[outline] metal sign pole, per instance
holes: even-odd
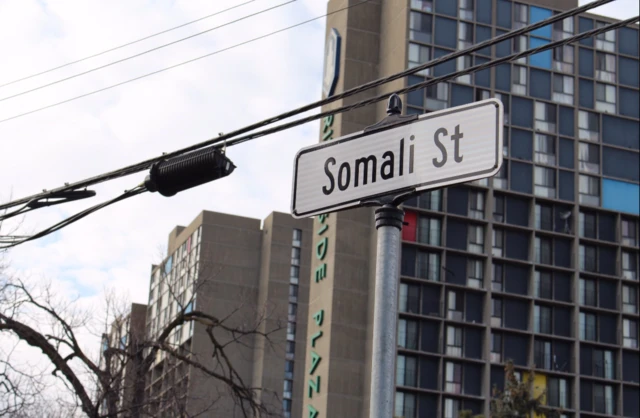
[[[389,418],[394,416],[395,370],[397,323],[396,319],[398,297],[397,293],[399,273],[400,247],[400,236],[405,212],[394,205],[387,204],[375,211],[376,228],[378,232],[375,286],[374,326],[373,335],[371,385],[370,396],[370,418]]]

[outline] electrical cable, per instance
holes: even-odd
[[[397,79],[398,74],[408,75],[434,66],[446,61],[492,45],[496,43],[535,29],[576,14],[581,13],[590,8],[597,7],[613,0],[600,0],[554,16],[539,22],[511,32],[473,46],[467,49],[455,52],[405,71],[348,90],[342,93],[253,124],[215,138],[201,142],[179,150],[132,165],[83,180],[65,186],[0,205],[0,210],[15,206],[36,198],[41,198],[53,193],[66,190],[73,190],[136,173],[149,168],[152,164],[166,159],[225,141],[230,138],[282,120],[346,97],[362,92],[364,86],[372,88],[387,82]],[[315,115],[242,137],[236,139],[236,143],[242,142],[305,123],[352,108],[352,105]],[[572,42],[577,36],[545,45],[539,48],[549,49],[559,45]],[[580,34],[580,39],[610,30],[608,26]],[[358,107],[384,100],[388,95],[377,96],[374,101],[369,100],[358,103]],[[460,73],[453,73],[450,78],[458,77]],[[328,14],[335,13],[345,9],[340,9]],[[361,3],[355,3],[352,7]]]
[[[8,242],[7,237],[0,237],[0,250],[8,249],[29,241],[31,241],[43,237],[59,230],[95,212],[101,209],[118,202],[140,194],[146,191],[145,186],[138,186],[112,199],[89,208],[77,213],[66,219],[29,237],[16,237],[21,239]]]
[[[632,18],[582,33],[566,39],[556,41],[494,60],[446,75],[434,78],[396,91],[391,93],[387,93],[346,106],[274,127],[263,131],[236,138],[224,146],[236,145],[265,135],[283,130],[321,118],[350,110],[387,99],[390,94],[402,94],[417,90],[464,75],[468,74],[541,52],[571,43],[590,37],[640,21],[640,16]],[[28,238],[0,247],[0,249],[10,248],[25,242],[42,237],[58,230],[100,209],[118,201],[143,193],[147,190],[142,185],[122,195],[103,203],[90,208]],[[0,237],[0,243],[4,242]]]
[[[11,81],[0,85],[0,88],[51,72],[72,65],[100,56],[105,54],[152,38],[201,21],[240,7],[256,1],[257,0],[250,0],[245,2],[225,9],[176,26],[144,37],[91,55],[58,66]]]
[[[0,120],[1,123],[41,111],[101,92],[117,87],[160,73],[218,54],[277,34],[303,25],[328,16],[357,6],[368,2],[371,0],[362,0],[361,2],[355,3],[345,7],[329,13],[280,29],[266,34],[213,52],[167,67],[112,85],[87,93],[49,105],[42,107],[4,119]]]
[[[24,95],[48,87],[97,71],[150,53],[161,49],[193,38],[233,24],[264,13],[270,11],[274,10],[294,2],[297,0],[289,0],[272,7],[267,8],[255,13],[247,15],[237,19],[197,33],[150,49],[97,67],[42,85],[6,97],[0,98],[0,102]]]

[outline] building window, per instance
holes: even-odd
[[[431,48],[429,47],[413,43],[409,43],[409,68],[414,68],[427,62],[431,60]],[[416,74],[426,76],[430,76],[430,67],[417,72]]]
[[[433,16],[417,12],[411,12],[410,17],[410,40],[417,41],[425,43],[432,43],[432,17]]]
[[[292,244],[292,246],[297,247],[301,247],[302,233],[303,232],[299,229],[293,229]]]
[[[539,271],[535,271],[534,276],[534,293],[536,297],[541,298],[552,299],[552,278],[551,273],[547,272]]]
[[[596,68],[595,75],[597,80],[606,82],[615,83],[616,81],[616,59],[615,55],[605,53],[601,52],[596,52]]]
[[[595,144],[584,143],[580,142],[579,145],[579,171],[587,172],[595,174],[599,174],[599,168],[600,154],[599,146]]]
[[[615,52],[616,30],[611,30],[597,35],[596,36],[595,48],[601,50],[609,52]],[[603,22],[596,21],[596,28],[601,28],[607,26],[607,23]]]
[[[571,44],[554,48],[553,53],[553,60],[554,70],[566,73],[574,73],[574,48]]]
[[[551,307],[545,306],[535,305],[534,310],[534,332],[539,333],[548,334],[552,333],[552,325]]]
[[[421,194],[418,198],[418,207],[429,210],[436,211],[441,211],[442,190],[434,190]]]
[[[441,220],[436,218],[423,217],[419,217],[418,224],[418,242],[435,246],[439,246],[441,242]]]
[[[398,345],[403,348],[407,349],[416,350],[418,349],[418,322],[413,320],[399,319],[398,326]]]
[[[553,41],[557,40],[566,39],[570,37],[574,34],[574,24],[573,17],[568,17],[563,20],[555,22],[553,25]]]
[[[507,160],[504,160],[502,165],[499,171],[493,178],[493,185],[495,189],[508,189],[508,170],[509,164]]]
[[[506,94],[499,93],[495,93],[495,98],[501,101],[503,105],[503,114],[504,112],[503,120],[505,124],[510,124],[510,115],[509,111],[510,107],[510,103],[509,96]]]
[[[580,278],[579,283],[579,295],[580,305],[587,306],[596,306],[596,284],[594,280]]]
[[[297,311],[297,304],[293,303],[289,303],[288,306],[288,320],[292,322],[294,322],[296,321]]]
[[[611,416],[615,413],[614,408],[615,401],[614,396],[614,390],[613,386],[609,385],[593,384],[594,400],[594,411],[600,413],[607,414]]]
[[[547,395],[548,405],[551,406],[563,408],[568,408],[570,404],[569,403],[569,394],[568,383],[566,379],[560,378],[548,378],[547,385]]]
[[[600,183],[598,178],[584,175],[579,175],[579,202],[586,205],[599,206],[600,202]]]
[[[537,196],[555,198],[556,194],[556,179],[555,177],[556,173],[554,169],[544,167],[534,166],[534,194]]]
[[[623,251],[622,254],[622,274],[623,278],[630,280],[637,280],[637,263],[636,254],[634,253]]]
[[[427,12],[432,12],[433,8],[433,0],[411,0],[411,8],[416,9]]]
[[[518,94],[522,95],[526,95],[527,91],[527,71],[525,67],[521,66],[514,65],[512,71],[512,92]]]
[[[556,133],[556,106],[542,102],[535,102],[535,129],[542,131]]]
[[[415,357],[411,357],[402,355],[397,355],[396,382],[397,386],[401,386],[416,387],[417,367],[417,361]]]
[[[462,321],[463,319],[463,309],[464,303],[462,293],[450,290],[447,293],[447,318],[451,320]]]
[[[616,111],[616,87],[612,85],[600,83],[596,83],[596,96],[595,109],[600,112],[615,113]]]
[[[288,322],[287,327],[287,340],[290,341],[295,341],[296,324],[292,322]]]
[[[475,288],[482,288],[484,273],[483,275],[484,270],[483,261],[481,260],[468,260],[467,265],[467,286]]]
[[[550,239],[546,238],[536,237],[535,240],[536,263],[541,264],[545,264],[552,265],[552,243]]]
[[[471,190],[469,193],[470,208],[469,211],[469,217],[476,219],[484,219],[484,192],[480,191]]]
[[[471,252],[480,254],[484,253],[484,227],[479,225],[469,225],[468,230],[468,251]]]
[[[439,281],[440,277],[440,255],[436,253],[418,252],[417,260],[418,262],[418,277],[421,278],[433,281]]]
[[[457,394],[461,394],[462,380],[462,365],[457,363],[450,362],[446,362],[445,371],[445,392]]]
[[[490,361],[496,363],[500,363],[502,360],[501,356],[502,350],[502,334],[491,332],[491,337]]]
[[[554,137],[542,134],[535,134],[535,162],[544,164],[549,165],[556,165],[556,154],[555,139]]]
[[[395,403],[395,415],[399,417],[408,418],[416,418],[416,398],[414,394],[401,392],[396,392]]]
[[[518,29],[524,27],[528,25],[528,6],[523,4],[516,3],[513,5],[514,11],[514,29]]]
[[[292,401],[289,399],[283,399],[283,407],[284,415],[290,417],[291,409],[292,405]]]
[[[459,15],[460,19],[468,20],[473,21],[474,19],[474,6],[473,1],[475,0],[459,0]]]
[[[592,213],[584,212],[581,211],[579,214],[579,233],[580,237],[596,239],[596,215]]]
[[[627,319],[623,319],[623,346],[630,348],[638,348],[638,325],[635,320]]]
[[[468,23],[462,22],[458,22],[458,49],[461,50],[466,49],[472,46],[473,42],[473,25]]]
[[[292,284],[290,284],[289,289],[289,302],[296,303],[297,303],[298,291],[298,285]]]
[[[299,266],[291,266],[290,269],[290,283],[293,284],[298,284],[299,280]]]
[[[433,111],[438,110],[444,109],[448,107],[449,91],[449,85],[446,83],[439,83],[435,85],[431,85],[426,87],[426,108]]]
[[[492,264],[493,269],[492,282],[492,290],[501,292],[503,289],[503,266],[500,264],[494,264],[496,263]]]
[[[400,283],[399,300],[399,311],[404,312],[418,314],[419,312],[420,286],[416,285],[404,283]]]
[[[291,265],[298,266],[300,265],[300,257],[301,251],[299,247],[292,247],[291,258]]]
[[[637,305],[637,289],[634,287],[623,285],[622,288],[622,296],[623,312],[628,313],[635,314],[638,312]]]
[[[579,263],[581,271],[593,272],[597,272],[597,261],[596,254],[597,252],[595,247],[586,245],[579,245]]]
[[[593,141],[597,142],[599,139],[599,116],[595,113],[588,112],[580,110],[578,115],[579,133],[579,138],[585,140]]]
[[[520,35],[514,38],[513,39],[513,52],[515,53],[519,53],[527,50],[528,49],[527,44],[527,40],[526,36],[525,36]],[[525,65],[526,65],[526,57],[521,57],[513,62]],[[521,94],[527,94],[525,93],[527,92],[523,93]]]
[[[503,223],[505,218],[504,216],[505,210],[505,200],[503,196],[494,194],[494,204],[493,221]]]
[[[574,101],[574,81],[573,77],[559,74],[553,74],[553,93],[552,97],[553,101],[560,103],[573,105]]]
[[[456,58],[456,63],[457,61],[456,70],[458,71],[462,71],[472,66],[472,56],[467,55]],[[471,84],[471,74],[467,74],[456,77],[456,81],[467,84]]]
[[[444,418],[458,418],[458,414],[460,407],[460,405],[459,400],[455,399],[444,398]]]
[[[606,350],[594,349],[592,353],[593,363],[593,376],[609,379],[614,379],[615,373],[615,367],[614,354],[611,350]]]
[[[462,328],[451,326],[447,326],[447,336],[446,340],[447,344],[446,350],[446,354],[451,356],[460,357],[462,356]]]
[[[503,257],[504,245],[504,231],[494,228],[492,231],[492,255],[495,257]]]
[[[636,224],[633,220],[622,219],[621,224],[622,244],[628,246],[637,246],[637,239]]]
[[[536,229],[553,231],[553,219],[552,215],[553,211],[551,206],[540,204],[536,204],[535,209],[535,225]]]
[[[291,380],[286,379],[285,381],[284,379],[283,390],[283,398],[290,399],[291,399],[292,395],[293,381]],[[290,403],[289,406],[289,410],[288,410],[290,413]]]
[[[596,318],[595,314],[580,312],[579,318],[580,324],[580,339],[584,341],[596,341]]]
[[[534,345],[534,363],[536,368],[540,368],[548,370],[552,370],[552,366],[551,361],[552,361],[551,346],[551,342],[547,341],[535,340]]]
[[[503,305],[501,299],[493,298],[491,299],[492,308],[491,327],[502,327],[502,316],[503,318],[502,309]]]

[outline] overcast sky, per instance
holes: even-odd
[[[24,196],[134,163],[232,130],[320,98],[325,21],[321,19],[305,25],[133,83],[26,116],[0,123],[0,202]],[[293,155],[299,148],[317,142],[319,123],[314,123],[228,149],[228,155],[238,167],[231,176],[168,198],[148,193],[111,206],[45,239],[20,246],[6,256],[16,274],[35,279],[51,279],[66,295],[78,294],[84,304],[95,305],[105,288],[116,288],[135,302],[147,303],[149,266],[159,260],[159,248],[165,247],[168,233],[177,224],[186,225],[203,209],[264,219],[272,210],[289,212]],[[112,0],[0,0],[0,85],[152,34],[246,1],[242,0]],[[0,88],[0,120],[85,93],[227,47],[325,13],[326,0],[300,0],[268,12],[109,68],[8,100],[4,98],[134,54],[285,2],[272,0],[256,0],[234,10],[84,62]],[[36,232],[88,206],[109,199],[141,182],[146,173],[142,173],[92,188],[99,193],[94,199],[36,211],[22,219],[22,232]],[[637,0],[619,0],[597,11],[619,19],[638,15]]]

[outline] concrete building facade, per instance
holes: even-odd
[[[176,328],[167,339],[179,353],[221,374],[229,376],[231,366],[244,386],[265,389],[256,395],[258,401],[286,417],[300,416],[302,404],[301,383],[304,361],[297,353],[302,352],[306,333],[306,315],[297,315],[298,310],[306,314],[311,243],[311,220],[295,220],[290,215],[274,212],[263,221],[203,210],[187,227],[178,226],[169,234],[168,256],[161,265],[153,267],[146,323],[147,334],[153,339],[171,322],[182,309],[187,313],[197,310],[224,321],[226,327],[249,332],[245,335],[232,334],[218,327],[208,328],[206,321],[192,321]],[[238,401],[225,383],[172,356],[159,353],[149,373],[146,384],[145,398],[150,412],[156,416],[176,416],[176,411],[184,410],[191,415],[200,413],[209,417],[243,417]],[[217,342],[225,346],[226,361],[214,356],[214,349],[208,331],[213,333]]]
[[[395,416],[407,418],[456,418],[460,409],[488,415],[492,386],[504,386],[504,362],[511,358],[522,375],[535,364],[537,389],[547,391],[546,403],[561,410],[564,417],[638,417],[640,392],[638,338],[639,152],[638,27],[632,26],[421,90],[403,97],[406,114],[421,114],[492,97],[502,100],[505,112],[503,170],[493,178],[432,191],[404,203],[406,225],[402,234],[402,269],[399,282],[398,348],[396,366]],[[376,234],[372,209],[366,208],[316,216],[313,221],[312,250],[304,384],[304,418],[368,417]],[[577,6],[577,1],[443,0],[373,0],[357,5],[357,0],[329,0],[329,13],[351,4],[355,7],[327,17],[327,37],[334,28],[341,35],[340,73],[334,94],[428,61]],[[411,76],[326,106],[325,111],[461,69],[592,29],[613,20],[586,13]],[[325,118],[321,123],[320,141],[328,141],[366,128],[386,116],[384,103]]]

